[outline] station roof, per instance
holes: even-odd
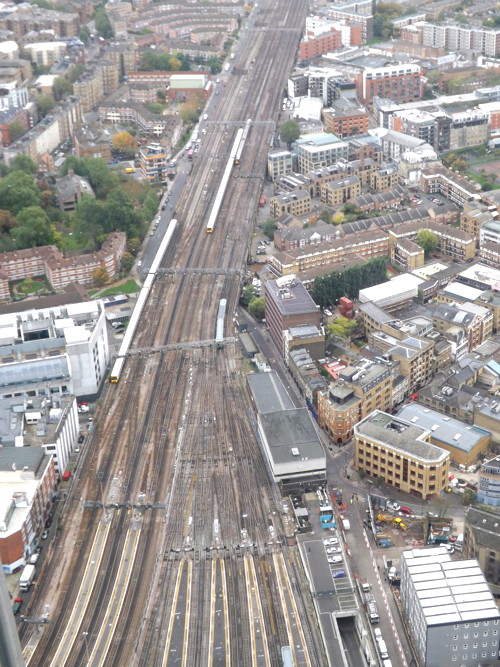
[[[248,375],[247,380],[249,385],[259,414],[264,414],[268,412],[274,412],[278,410],[292,410],[294,406],[279,377],[275,370],[268,373],[259,373]]]
[[[280,410],[276,412],[269,412],[260,415],[260,421],[269,446],[269,451],[275,465],[291,463],[295,466],[303,464],[304,472],[312,468],[312,461],[325,460],[325,453],[318,436],[310,414],[307,408],[300,408],[291,410]]]

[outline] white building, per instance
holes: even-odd
[[[96,395],[103,380],[110,357],[104,308],[101,301],[92,301],[57,307],[0,315],[0,398],[48,396],[71,394],[82,397]]]
[[[342,141],[333,134],[325,133],[318,133],[314,134],[309,134],[297,140],[297,155],[299,172],[306,175],[308,172],[321,167],[326,167],[336,163],[339,159],[348,157],[348,144]]]
[[[49,66],[62,59],[66,53],[67,47],[66,42],[54,41],[46,41],[48,42],[29,43],[24,45],[23,50],[24,54],[30,58],[30,60],[38,66]]]
[[[481,227],[480,232],[480,247],[489,242],[500,243],[500,221],[494,220],[485,222]]]
[[[390,309],[398,304],[413,300],[418,296],[418,286],[424,281],[416,276],[406,273],[395,277],[390,280],[375,286],[363,289],[359,291],[359,299],[360,303],[372,302],[382,309]]]
[[[402,606],[421,662],[426,667],[460,666],[473,667],[498,660],[499,648],[500,612],[477,561],[472,559],[452,561],[445,547],[404,550],[401,554],[401,576],[400,593]]]

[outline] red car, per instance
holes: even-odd
[[[408,515],[412,515],[413,513],[413,512],[410,508],[406,507],[402,506],[404,507],[401,507],[400,512],[405,514]]]

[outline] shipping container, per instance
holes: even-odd
[[[267,200],[265,195],[263,194],[262,194],[259,200],[259,207],[263,208],[266,204],[266,202]]]

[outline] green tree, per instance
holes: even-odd
[[[148,105],[148,110],[152,113],[157,115],[161,115],[163,112],[163,106],[162,104],[157,102],[153,102]]]
[[[269,218],[263,223],[262,228],[263,232],[271,241],[274,237],[274,233],[277,228],[277,226],[276,222],[273,218]]]
[[[338,337],[350,341],[352,336],[357,328],[357,323],[354,319],[350,319],[343,317],[337,317],[332,323],[328,325],[327,332],[329,337]]]
[[[23,135],[26,131],[22,124],[18,121],[14,121],[8,125],[10,139],[12,143],[16,141]]]
[[[156,96],[158,100],[163,103],[166,101],[166,95],[165,91],[161,90],[159,90],[156,92]]]
[[[100,36],[106,39],[113,37],[113,31],[109,20],[103,7],[96,9],[94,21],[96,29]]]
[[[81,63],[77,63],[69,75],[69,82],[72,84],[76,82],[80,76],[85,70],[85,66]]]
[[[66,96],[72,93],[72,87],[69,81],[62,77],[57,77],[54,81],[53,85],[53,89],[54,97],[56,101],[60,101]]]
[[[280,135],[280,139],[290,147],[300,136],[300,128],[297,122],[291,119],[281,124],[279,129]]]
[[[264,298],[260,297],[254,297],[250,302],[248,306],[248,311],[253,318],[260,321],[264,319],[265,313],[265,302]]]
[[[242,305],[246,308],[249,304],[256,296],[255,288],[251,284],[244,286],[240,300],[241,305]]]
[[[106,214],[106,220],[105,233],[118,230],[126,232],[127,236],[133,237],[141,235],[142,223],[140,215],[134,208],[133,203],[126,191],[120,188],[115,188],[110,191],[105,204]]]
[[[430,256],[435,250],[438,244],[438,237],[432,231],[425,229],[421,229],[418,233],[416,241],[418,245],[424,249],[424,253],[426,258]]]
[[[83,26],[80,30],[79,35],[79,39],[86,45],[87,45],[90,39],[90,32],[87,26]]]
[[[332,215],[330,210],[328,209],[323,209],[319,215],[319,218],[323,221],[329,224],[332,222]]]
[[[121,260],[121,270],[127,273],[130,272],[135,262],[135,259],[133,255],[127,252],[125,252],[122,257]]]
[[[15,215],[23,208],[31,206],[39,206],[41,202],[40,192],[34,180],[33,176],[22,171],[13,171],[0,180],[0,208],[8,210]]]
[[[56,104],[55,100],[53,96],[48,94],[40,94],[37,98],[36,102],[39,110],[42,116],[44,117],[52,110],[53,110]]]
[[[15,156],[10,165],[10,172],[18,171],[22,171],[28,174],[36,174],[38,170],[37,166],[31,158],[23,154],[19,154]]]
[[[109,282],[109,275],[107,269],[104,267],[98,267],[93,271],[92,276],[93,281],[96,286],[103,286]]]
[[[53,244],[55,240],[54,230],[46,213],[39,206],[32,206],[21,209],[17,216],[17,224],[11,231],[11,236],[15,243],[17,248],[21,249],[26,248]]]
[[[106,210],[103,204],[97,201],[88,194],[84,194],[76,206],[73,223],[74,232],[86,240],[92,246],[96,246],[98,237],[104,233],[103,232],[106,222]]]
[[[220,72],[222,68],[220,60],[216,56],[212,56],[208,59],[207,63],[211,73],[216,74]]]
[[[386,258],[375,258],[365,264],[353,266],[342,271],[334,271],[324,276],[317,277],[314,282],[311,293],[313,298],[317,304],[324,308],[337,303],[340,297],[345,296],[349,298],[354,299],[358,297],[360,289],[379,284],[386,280]]]

